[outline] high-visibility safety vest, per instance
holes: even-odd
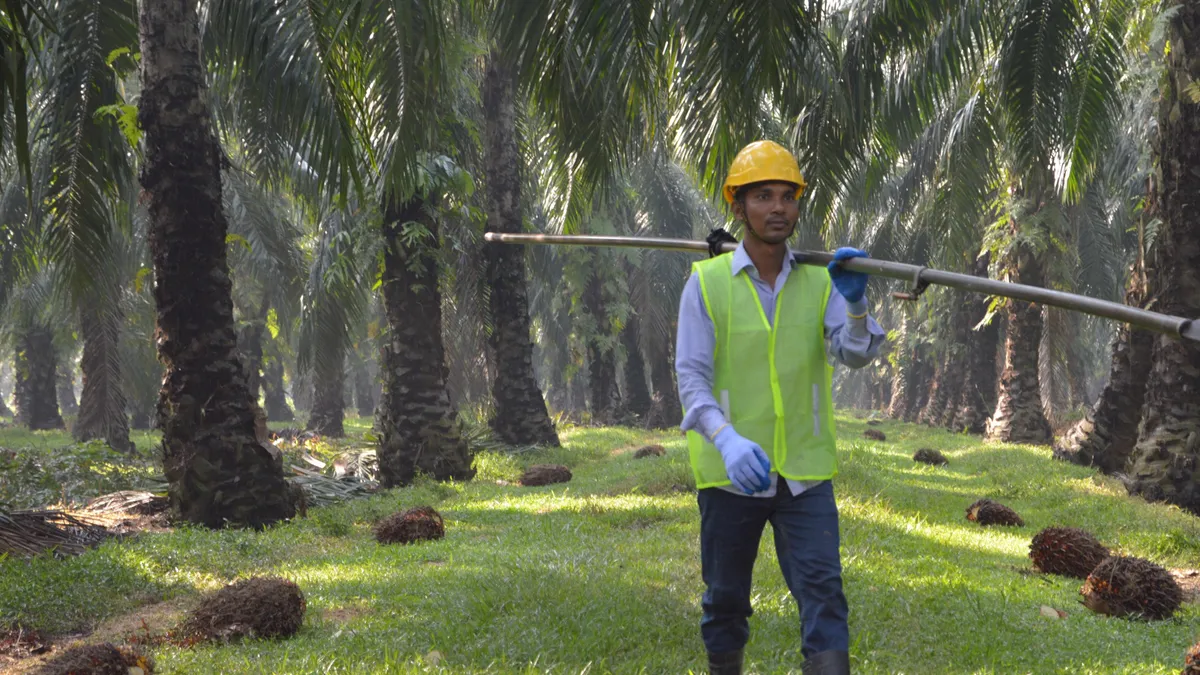
[[[832,284],[826,268],[800,265],[791,270],[782,290],[777,295],[773,323],[769,323],[749,274],[732,275],[732,252],[693,264],[708,314],[715,328],[713,394],[736,433],[759,444],[771,461],[771,469],[792,480],[828,479],[837,475],[836,446],[832,399],[832,367],[825,357],[824,316]],[[687,433],[689,454],[698,489],[731,484],[719,451],[707,438],[694,430]]]

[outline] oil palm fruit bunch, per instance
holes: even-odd
[[[1110,555],[1109,550],[1090,533],[1078,528],[1068,527],[1047,527],[1036,534],[1031,541],[1029,554],[1035,568],[1041,572],[1085,579],[1099,563]]]
[[[279,577],[253,577],[237,581],[207,596],[185,621],[180,636],[225,642],[241,638],[280,638],[294,635],[302,625],[306,609],[306,599],[300,588],[292,581]]]
[[[934,465],[944,465],[948,464],[948,459],[939,450],[923,448],[916,451],[912,459],[916,462]]]
[[[879,441],[886,441],[886,437],[884,433],[880,431],[873,429],[868,429],[863,432],[863,436],[866,438]]]
[[[150,655],[143,652],[137,647],[120,646],[107,642],[101,644],[83,645],[70,648],[49,660],[33,671],[33,675],[72,675],[120,673],[140,673],[147,675],[154,672],[154,660]]]
[[[1080,591],[1084,597],[1083,604],[1094,612],[1111,616],[1158,620],[1169,619],[1182,604],[1182,591],[1176,581],[1166,569],[1146,559],[1129,556],[1110,556],[1097,565],[1088,576]]]
[[[1200,642],[1198,642],[1190,648],[1185,657],[1185,666],[1180,675],[1200,675]]]
[[[634,454],[634,459],[641,459],[649,457],[662,456],[666,456],[666,449],[661,445],[655,444],[653,445],[649,445],[639,448]]]
[[[998,525],[1009,526],[1024,526],[1024,521],[1014,510],[1004,505],[989,499],[980,499],[966,508],[966,519],[982,526]]]
[[[538,486],[571,481],[572,474],[568,467],[562,465],[547,464],[530,466],[523,474],[520,480],[521,486]]]
[[[439,539],[445,536],[444,521],[439,513],[430,506],[418,506],[399,513],[395,513],[379,522],[374,529],[375,538],[379,543],[386,544],[398,543],[406,544],[418,541]]]

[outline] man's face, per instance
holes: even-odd
[[[793,233],[799,214],[799,206],[795,196],[796,186],[785,182],[772,182],[752,186],[745,191],[744,199],[734,201],[734,212],[758,238],[769,244],[779,244],[785,242]]]

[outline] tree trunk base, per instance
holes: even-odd
[[[438,288],[438,267],[432,249],[439,241],[438,224],[423,201],[414,200],[402,206],[387,198],[384,207],[384,236],[386,242],[382,288],[391,341],[382,350],[382,378],[384,385],[375,424],[379,439],[378,458],[380,481],[384,488],[410,484],[420,472],[437,480],[468,479],[474,476],[472,453],[460,431],[456,413],[451,404],[446,384],[445,350],[442,342],[441,295]],[[415,221],[425,227],[430,235],[427,240],[413,245],[406,244],[399,234],[401,224]]]

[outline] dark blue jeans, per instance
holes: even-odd
[[[805,657],[827,650],[849,651],[848,606],[842,589],[838,514],[831,481],[793,496],[785,480],[779,478],[776,495],[770,499],[745,496],[714,488],[699,490],[698,501],[701,517],[701,547],[702,575],[707,588],[702,598],[701,634],[709,653],[723,653],[743,649],[749,638],[751,578],[764,526],[769,521],[773,528],[777,555],[786,584],[798,605],[802,631],[802,652]]]

